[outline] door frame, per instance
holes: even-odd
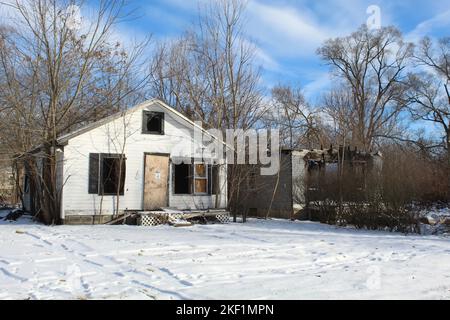
[[[142,187],[142,210],[145,210],[145,184],[146,164],[146,158],[148,155],[161,156],[165,156],[168,158],[167,179],[167,186],[166,201],[168,206],[170,206],[169,199],[170,187],[170,183],[169,179],[171,178],[170,166],[171,162],[170,153],[147,152],[146,152],[144,152],[143,157],[143,166]]]

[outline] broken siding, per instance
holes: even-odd
[[[144,164],[144,153],[152,153],[169,154],[173,157],[191,153],[193,129],[188,127],[177,116],[154,103],[143,110],[157,111],[165,113],[164,135],[142,134],[142,108],[94,129],[72,138],[64,148],[64,180],[67,179],[63,195],[63,215],[78,214],[85,214],[89,215],[100,214],[100,208],[102,214],[111,214],[115,211],[116,196],[102,196],[88,193],[89,169],[89,153],[108,153],[118,154],[122,153],[124,132],[127,137],[124,149],[126,159],[125,195],[120,197],[120,210],[139,210],[143,208]],[[181,209],[190,208],[194,209],[208,207],[215,203],[215,196],[173,195],[172,185],[169,185],[169,206]],[[226,207],[226,188],[221,193],[219,207]],[[226,181],[226,173],[222,172],[221,179]]]

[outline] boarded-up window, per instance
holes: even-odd
[[[207,168],[206,164],[202,163],[201,164],[197,163],[195,164],[194,165],[194,192],[198,194],[201,193],[199,194],[207,193],[208,178],[207,175]]]

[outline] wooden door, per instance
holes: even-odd
[[[169,155],[149,155],[151,154],[145,156],[144,190],[144,210],[153,210],[168,206],[168,182],[169,160]]]

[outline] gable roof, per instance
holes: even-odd
[[[124,111],[118,112],[110,116],[104,118],[96,122],[87,125],[81,128],[67,134],[60,136],[57,140],[58,144],[66,144],[70,140],[80,135],[90,131],[110,122],[128,114],[141,110],[147,107],[152,105],[157,104],[161,107],[187,123],[188,124],[199,129],[203,132],[207,134],[214,139],[221,141],[224,145],[230,148],[224,141],[206,131],[205,129],[188,118],[180,112],[171,107],[162,101],[158,99],[154,98],[143,102],[131,108]]]

